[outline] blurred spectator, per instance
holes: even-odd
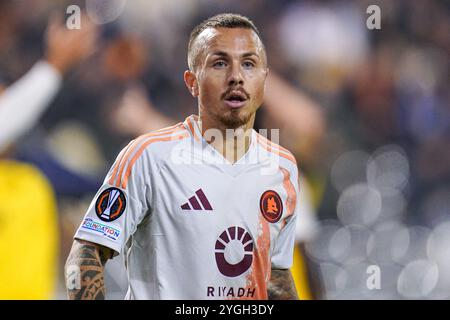
[[[1,282],[0,287],[0,299],[49,299],[55,297],[56,282],[59,268],[57,262],[59,247],[57,205],[53,188],[47,179],[35,166],[8,159],[14,154],[12,146],[19,138],[34,126],[41,114],[55,96],[61,85],[63,75],[76,64],[88,56],[94,47],[96,35],[95,27],[85,19],[83,31],[68,31],[59,18],[52,17],[48,23],[45,59],[40,61],[23,77],[0,93],[0,186],[1,190],[0,213],[0,253],[2,260],[0,271]]]
[[[58,237],[58,222],[56,208],[56,199],[52,188],[47,179],[33,166],[0,158],[0,252],[2,259],[0,266],[0,275],[3,279],[0,283],[0,299],[49,299],[54,298],[57,276],[59,268],[57,260],[59,242]]]
[[[9,87],[5,89],[0,98],[0,149],[13,142],[19,137],[33,127],[39,117],[55,96],[61,85],[63,75],[77,63],[92,53],[96,39],[96,32],[93,24],[84,18],[82,22],[83,28],[79,30],[68,30],[57,15],[51,17],[47,31],[47,43],[45,60],[39,61],[26,75]]]

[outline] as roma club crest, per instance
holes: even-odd
[[[97,216],[103,221],[107,222],[111,222],[119,218],[123,213],[125,209],[126,205],[126,200],[124,195],[122,191],[116,188],[108,188],[101,193],[98,197],[96,203],[95,208]]]
[[[283,206],[281,198],[278,193],[272,190],[266,190],[262,195],[260,199],[260,209],[261,213],[267,221],[271,223],[275,223],[279,221],[282,215],[283,211]]]

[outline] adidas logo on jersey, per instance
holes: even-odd
[[[201,188],[194,193],[196,194],[187,200],[189,201],[180,206],[182,210],[213,210],[213,209]]]

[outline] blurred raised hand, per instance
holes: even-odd
[[[267,79],[264,102],[266,114],[263,120],[267,126],[271,126],[277,128],[284,128],[281,131],[283,143],[293,152],[302,157],[302,162],[314,162],[320,151],[322,141],[326,128],[326,121],[324,113],[320,105],[303,93],[301,89],[295,87],[275,72],[271,70]]]
[[[156,109],[148,98],[144,87],[139,84],[135,84],[127,89],[120,100],[118,106],[114,108],[110,114],[111,116],[111,122],[116,132],[126,135],[136,136],[174,124],[177,121],[164,115]]]
[[[82,14],[81,19],[81,29],[68,29],[61,16],[55,14],[50,17],[46,32],[46,51],[45,56],[47,61],[57,69],[63,75],[78,63],[85,59],[94,52],[97,44],[98,36],[98,27],[88,18],[86,14]]]
[[[46,39],[45,62],[39,61],[23,76],[3,91],[0,85],[0,152],[16,141],[22,135],[31,129],[37,122],[41,115],[51,103],[61,87],[63,80],[62,76],[77,64],[92,54],[96,46],[98,34],[97,27],[83,14],[81,18],[81,30],[69,30],[60,16],[51,15],[46,32]]]

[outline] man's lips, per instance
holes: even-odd
[[[233,90],[231,91],[225,95],[225,104],[229,107],[234,109],[243,107],[248,99],[248,95],[244,92],[240,90]]]
[[[225,105],[232,109],[237,109],[242,107],[245,106],[246,102],[246,100],[242,101],[230,100],[225,100]]]

